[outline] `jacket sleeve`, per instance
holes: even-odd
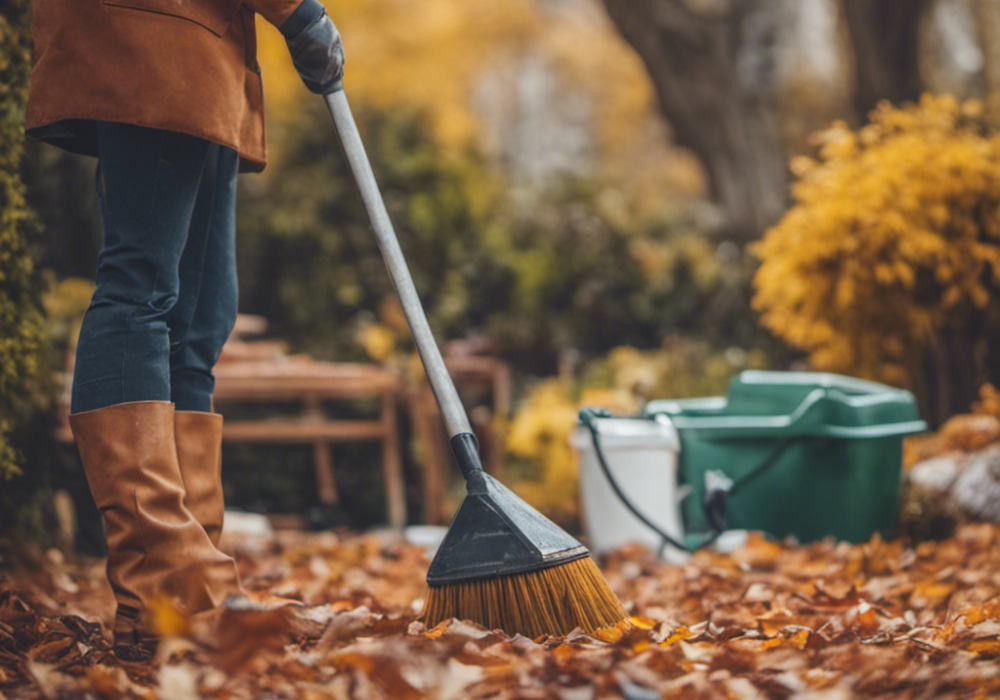
[[[300,7],[303,11],[312,10],[318,5],[323,8],[319,0],[244,0],[244,4],[255,12],[259,14],[276,27],[280,29]]]

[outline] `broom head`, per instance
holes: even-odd
[[[490,629],[502,629],[509,634],[519,633],[533,638],[544,634],[563,635],[578,627],[590,632],[628,624],[626,612],[583,545],[492,477],[479,470],[467,476],[469,492],[459,509],[430,567],[427,578],[430,588],[423,615],[426,625],[433,626],[452,617],[471,620]]]

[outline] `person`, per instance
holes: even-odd
[[[284,34],[293,63],[310,91],[325,95],[340,89],[345,59],[339,34],[319,0],[33,0],[32,33],[35,51],[25,123],[26,134],[68,150],[97,157],[96,183],[104,230],[94,293],[81,327],[74,369],[70,422],[93,498],[103,514],[108,551],[107,574],[117,602],[112,647],[121,658],[150,659],[158,641],[150,619],[153,600],[169,595],[191,615],[214,608],[231,595],[243,593],[235,561],[217,548],[224,510],[220,470],[222,417],[212,411],[213,368],[236,319],[235,205],[237,172],[260,172],[266,163],[261,77],[256,55],[255,15],[260,14]]]

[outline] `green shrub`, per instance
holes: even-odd
[[[631,211],[627,195],[601,182],[567,179],[527,205],[508,202],[503,213],[503,233],[490,239],[490,257],[503,261],[513,283],[504,296],[492,296],[493,312],[489,329],[499,339],[519,368],[536,375],[552,375],[561,360],[577,358],[584,362],[601,357],[621,344],[654,349],[673,333],[696,335],[722,347],[754,343],[756,328],[748,311],[746,289],[750,276],[735,247],[732,258],[719,254],[718,247],[680,213],[655,219],[642,219]]]
[[[23,149],[23,121],[30,66],[30,38],[28,28],[29,2],[25,0],[8,0],[0,11],[0,481],[19,473],[18,457],[11,441],[12,430],[25,422],[40,404],[44,393],[39,363],[42,340],[41,315],[38,306],[38,284],[27,247],[27,238],[37,224],[25,202],[24,186],[18,172]]]
[[[394,294],[365,211],[324,106],[318,100],[293,127],[296,136],[289,139],[284,157],[260,178],[242,178],[238,233],[242,309],[267,316],[275,334],[290,339],[297,348],[326,358],[363,359],[365,355],[355,338],[358,329]],[[359,109],[357,115],[388,208],[432,323],[443,333],[460,332],[477,322],[478,299],[469,297],[469,279],[478,279],[477,294],[487,294],[498,264],[486,258],[481,239],[488,227],[487,213],[495,195],[482,163],[469,154],[447,155],[427,137],[420,122],[410,116]]]

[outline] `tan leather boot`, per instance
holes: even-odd
[[[229,595],[242,593],[235,561],[218,550],[184,504],[185,495],[174,436],[174,406],[169,402],[147,401],[121,404],[69,416],[70,425],[77,442],[92,495],[103,515],[109,553],[107,573],[118,604],[114,627],[115,653],[126,659],[150,658],[157,642],[151,623],[151,606],[158,597],[165,597],[192,614],[217,606]]]
[[[218,545],[222,530],[224,513],[224,498],[221,477],[221,460],[223,415],[212,412],[188,411],[175,411],[175,437],[180,469],[186,493],[184,504],[194,517],[204,528],[214,545]],[[255,590],[227,600],[226,607],[231,610],[249,610],[264,611],[287,606],[305,609],[302,602]]]
[[[186,493],[185,504],[193,516],[203,527],[214,545],[218,545],[223,525],[224,503],[221,475],[221,454],[223,418],[221,414],[196,411],[175,411],[175,435],[180,471]]]

